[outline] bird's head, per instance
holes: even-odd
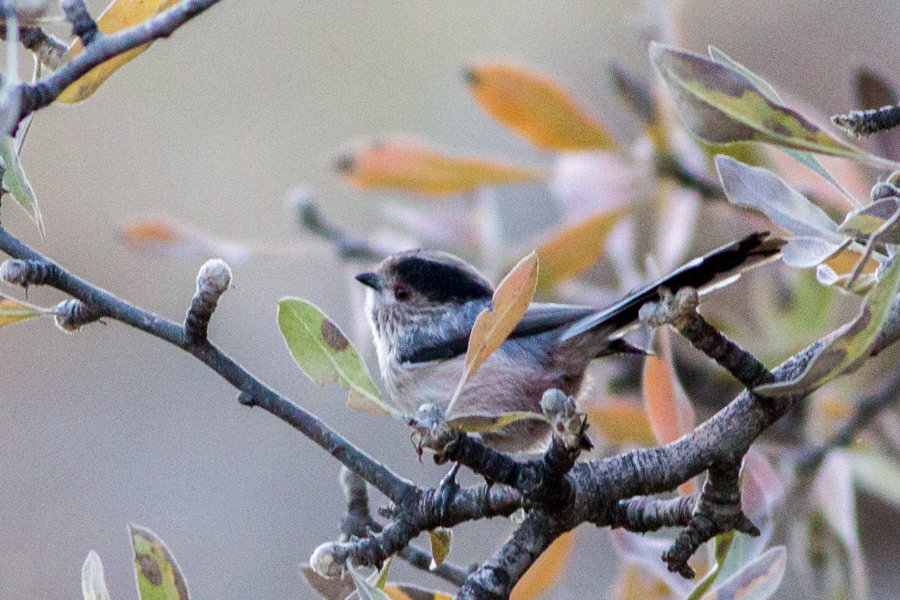
[[[367,303],[370,314],[377,322],[383,312],[384,316],[403,314],[408,315],[410,319],[431,314],[475,300],[490,300],[494,291],[490,282],[471,265],[453,255],[436,251],[414,250],[392,255],[382,261],[374,271],[358,274],[356,279],[370,288]]]

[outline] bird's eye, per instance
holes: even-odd
[[[410,297],[410,290],[407,286],[399,285],[394,287],[394,296],[397,301],[402,302],[407,301]]]

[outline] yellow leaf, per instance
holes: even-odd
[[[335,162],[338,172],[356,186],[367,189],[390,188],[411,192],[434,195],[449,195],[473,190],[485,186],[534,182],[546,180],[548,173],[544,170],[503,164],[487,159],[472,157],[453,157],[437,152],[420,140],[410,138],[394,137],[383,142],[367,144],[339,157]]]
[[[517,66],[500,62],[483,62],[468,68],[465,73],[466,81],[476,100],[486,112],[537,146],[558,151],[619,150],[618,145],[602,124],[576,104],[568,92],[552,80]]]
[[[448,407],[446,415],[450,415],[463,387],[484,361],[503,343],[521,319],[529,307],[535,291],[538,277],[538,256],[536,251],[532,251],[511,270],[496,288],[492,298],[493,309],[485,308],[476,319],[471,332],[462,376],[453,398]]]
[[[600,401],[593,400],[587,401],[583,400],[579,401],[579,410],[588,417],[589,431],[595,431],[600,433],[610,445],[617,446],[628,445],[647,446],[656,445],[656,438],[650,424],[646,409],[641,403],[623,398],[615,398],[610,400]]]
[[[557,538],[525,573],[510,594],[510,600],[536,600],[542,597],[545,592],[552,587],[563,570],[566,562],[571,553],[574,543],[574,531],[570,531]]]
[[[446,425],[455,430],[470,433],[486,433],[495,431],[515,422],[526,419],[547,421],[546,417],[539,413],[524,411],[514,411],[510,412],[501,412],[497,414],[476,414],[468,413],[454,416],[446,420]]]
[[[179,0],[114,0],[106,9],[97,21],[98,29],[104,34],[112,34],[143,22],[155,15],[164,11],[174,5]],[[63,103],[78,103],[90,97],[114,72],[146,50],[150,43],[130,50],[100,64],[66,88],[56,101]],[[64,57],[65,61],[71,60],[84,50],[80,40],[76,40],[69,48]]]
[[[46,314],[50,314],[51,311],[12,299],[0,294],[0,327],[2,327],[23,321]]]
[[[693,409],[675,373],[667,329],[659,329],[661,354],[646,356],[642,381],[645,404],[651,427],[659,444],[663,445],[673,442],[691,431],[694,426],[694,414]],[[683,494],[693,493],[694,489],[693,481],[689,481],[679,486],[679,491]]]
[[[452,542],[453,534],[452,529],[444,528],[437,528],[428,532],[431,546],[432,561],[430,567],[433,570],[443,563],[449,554],[452,546]]]
[[[649,574],[639,567],[631,563],[623,562],[620,567],[618,579],[612,597],[618,600],[663,600],[670,597],[670,589],[659,577]]]
[[[624,207],[599,213],[585,220],[556,234],[540,245],[537,251],[540,259],[541,269],[538,285],[540,289],[548,289],[561,282],[581,275],[597,262],[603,252],[607,236],[627,211]]]

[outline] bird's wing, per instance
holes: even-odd
[[[570,325],[585,317],[596,312],[597,308],[570,305],[546,303],[532,303],[509,337],[511,339],[540,334],[565,326]]]
[[[469,301],[451,312],[449,312],[429,318],[426,324],[407,329],[407,333],[400,335],[396,343],[398,350],[398,361],[406,363],[420,363],[450,359],[466,353],[468,345],[468,339],[476,318],[483,308],[490,305],[490,300]]]
[[[478,314],[487,304],[467,303],[456,315],[435,320],[428,328],[421,328],[415,337],[404,341],[401,345],[405,350],[400,353],[401,362],[417,363],[450,359],[466,353],[471,329]],[[596,311],[596,309],[588,307],[545,303],[533,303],[510,335],[509,339],[522,338],[543,333],[572,324]]]

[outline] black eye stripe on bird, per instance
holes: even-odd
[[[569,396],[579,392],[587,365],[597,357],[629,351],[628,345],[610,337],[637,322],[641,305],[658,299],[662,287],[674,292],[685,286],[707,291],[735,279],[743,270],[778,256],[785,242],[764,232],[750,235],[689,262],[672,273],[604,309],[533,302],[508,339],[486,361],[467,384],[456,404],[460,412],[497,415],[517,411],[541,412],[540,400],[545,390],[556,387]],[[392,402],[411,415],[424,403],[432,403],[446,410],[460,379],[470,332],[478,313],[491,304],[493,287],[474,267],[447,253],[417,250],[387,257],[373,273],[363,273],[356,277],[371,289],[368,307],[382,377]],[[536,421],[520,421],[483,437],[485,442],[503,451],[538,450],[548,438],[547,424]],[[417,302],[397,302],[393,295],[376,292],[385,286],[407,286],[421,295]]]

